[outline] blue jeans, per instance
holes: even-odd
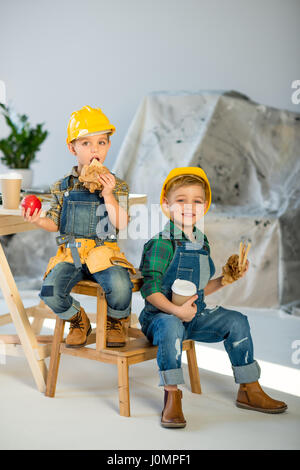
[[[98,272],[91,274],[84,263],[81,268],[76,268],[73,263],[61,262],[56,265],[49,273],[45,279],[39,296],[62,320],[68,320],[74,316],[80,309],[80,303],[70,295],[72,288],[80,281],[84,279],[89,279],[99,283],[105,292],[107,303],[107,314],[112,317],[120,319],[126,317],[130,314],[131,306],[132,289],[133,285],[130,279],[127,269],[120,266],[114,266]]]
[[[143,310],[140,317],[143,332],[153,344],[158,346],[157,361],[159,368],[160,381],[159,385],[174,385],[184,383],[181,365],[182,341],[188,339],[210,343],[224,341],[224,347],[230,359],[236,383],[248,383],[257,381],[260,375],[260,367],[253,357],[253,345],[247,316],[237,311],[226,309],[218,305],[216,308],[210,309],[206,308],[201,313],[197,313],[191,322],[183,322],[177,317],[171,314],[162,313],[151,313]]]

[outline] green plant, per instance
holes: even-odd
[[[0,107],[5,120],[11,131],[8,137],[0,140],[0,149],[3,154],[1,161],[8,167],[14,169],[25,169],[29,168],[31,163],[35,160],[36,154],[39,150],[41,145],[48,135],[48,131],[42,129],[44,124],[45,123],[39,124],[35,127],[31,126],[26,115],[17,115],[17,117],[12,117],[11,109],[0,102]]]

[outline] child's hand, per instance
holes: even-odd
[[[232,283],[237,281],[243,277],[244,277],[249,267],[249,260],[246,260],[245,264],[240,266],[239,262],[238,255],[234,254],[236,255],[231,255],[227,261],[226,265],[222,267],[222,277],[221,284],[224,286]]]
[[[106,173],[98,176],[99,182],[103,185],[102,194],[103,197],[111,195],[113,193],[113,189],[114,189],[116,185],[116,181],[114,175],[113,175],[110,173]]]
[[[183,321],[186,322],[190,322],[195,316],[197,312],[197,307],[195,303],[194,303],[198,297],[198,295],[196,294],[188,300],[182,305],[176,308],[178,309],[177,314],[178,318]]]
[[[240,274],[240,278],[244,277],[247,271],[248,271],[249,265],[249,260],[247,260],[246,263],[246,267],[242,270]]]
[[[35,210],[32,216],[30,216],[30,212],[31,210],[29,207],[25,213],[25,208],[22,208],[22,215],[25,221],[27,222],[34,223],[38,223],[42,211],[42,207],[40,210],[36,209]]]

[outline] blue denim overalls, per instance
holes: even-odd
[[[95,240],[97,246],[103,245],[103,241],[116,243],[116,229],[108,219],[103,196],[99,196],[99,190],[92,193],[82,186],[75,190],[70,190],[69,175],[61,180],[61,190],[65,191],[60,219],[60,237],[57,237],[57,244],[65,243],[65,247],[70,247],[74,263],[66,262],[60,262],[49,272],[44,281],[40,294],[41,299],[62,319],[67,320],[73,317],[80,309],[80,303],[70,295],[71,290],[81,279],[90,279],[99,283],[105,291],[108,307],[108,315],[117,318],[123,318],[129,316],[132,292],[132,284],[127,269],[121,266],[114,266],[92,274],[88,270],[87,265],[81,263],[77,248],[76,238]]]
[[[182,322],[178,317],[160,311],[145,299],[145,306],[140,315],[139,319],[144,333],[153,344],[158,346],[157,360],[159,368],[160,381],[159,385],[174,385],[184,383],[181,365],[182,341],[186,339],[207,342],[219,342],[225,340],[224,345],[230,359],[236,383],[249,383],[258,380],[260,373],[259,365],[253,358],[253,347],[249,324],[246,316],[237,311],[229,310],[220,306],[210,309],[206,308],[204,300],[204,288],[215,272],[214,264],[209,253],[209,247],[205,241],[200,242],[192,242],[184,239],[178,240],[172,239],[175,250],[171,262],[163,276],[161,286],[161,291],[171,302],[172,294],[171,287],[176,278],[188,280],[196,284],[198,297],[196,301],[197,309],[196,315],[191,322]],[[163,230],[161,233],[163,238],[168,238]],[[142,271],[143,257],[139,267]]]

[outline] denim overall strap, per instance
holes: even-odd
[[[60,235],[56,240],[58,245],[66,243],[70,248],[75,266],[79,268],[82,266],[76,243],[76,238],[85,238],[95,240],[97,246],[101,245],[105,241],[115,242],[117,239],[115,227],[110,222],[103,197],[98,190],[91,194],[84,186],[74,189],[70,185],[70,176],[66,176],[61,182],[61,189],[64,193],[60,223]]]
[[[175,250],[173,258],[167,270],[164,275],[162,282],[162,291],[170,301],[171,300],[172,292],[171,288],[173,283],[176,279],[183,279],[192,282],[196,285],[198,297],[196,301],[197,309],[197,313],[199,313],[205,309],[206,305],[204,301],[204,289],[208,282],[215,272],[214,264],[205,245],[185,240],[172,240],[175,244]]]
[[[66,191],[70,184],[69,182],[70,180],[70,175],[65,177],[61,180],[60,187],[61,191]]]
[[[61,235],[57,237],[56,238],[56,242],[58,246],[65,244],[66,248],[68,247],[70,248],[74,264],[77,269],[82,267],[82,264],[80,258],[79,253],[77,248],[81,246],[80,242],[76,243],[75,238],[73,235]]]

